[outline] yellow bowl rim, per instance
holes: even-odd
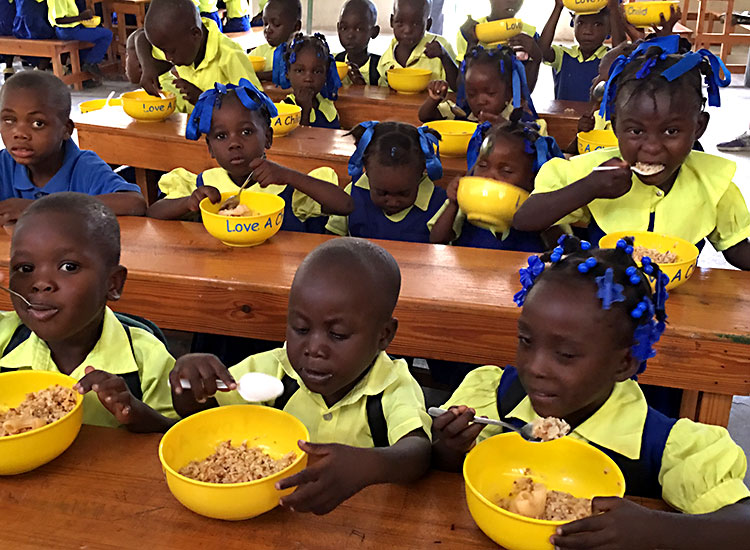
[[[522,197],[527,198],[531,194],[526,190],[504,181],[494,179],[480,176],[464,176],[459,178],[459,186],[465,179],[467,183],[487,183],[493,185],[497,185],[509,188],[514,191],[519,193]]]
[[[121,94],[120,99],[123,101],[127,100],[137,102],[161,102],[168,101],[175,98],[175,95],[171,92],[165,91],[161,92],[167,97],[156,97],[148,95],[148,97],[142,98],[133,97],[131,94],[142,92],[146,91],[142,89],[138,89],[140,90],[135,90]]]
[[[282,201],[281,207],[266,214],[262,214],[257,216],[226,216],[206,210],[205,207],[206,201],[211,202],[207,196],[199,202],[199,207],[202,214],[206,214],[210,216],[222,218],[231,218],[237,220],[249,220],[261,218],[267,218],[277,213],[285,208],[286,203],[283,198],[273,194],[254,191],[250,191],[246,189],[243,193],[243,197],[246,194],[254,194],[254,193],[265,196],[274,197]],[[236,194],[235,190],[227,192],[221,193],[223,201],[225,195],[230,196]]]
[[[397,75],[406,76],[410,75],[413,76],[427,76],[432,74],[432,71],[428,69],[423,69],[416,67],[395,67],[387,70],[387,75],[392,73]]]
[[[565,4],[566,9],[573,11],[575,13],[585,15],[595,14],[602,10],[607,4],[607,0],[599,0],[599,7],[595,7],[590,9],[577,9],[574,7],[568,6],[566,0],[563,0],[564,6]]]
[[[489,21],[486,21],[481,23],[477,23],[477,26],[497,26],[500,22],[507,21],[513,21],[517,22],[522,25],[524,21],[520,18],[516,17],[507,18]]]
[[[694,254],[689,257],[689,259],[680,258],[678,262],[659,264],[660,268],[672,267],[697,261],[700,252],[696,246],[685,239],[667,234],[640,230],[636,231],[624,231],[619,231],[608,233],[601,237],[599,242],[608,237],[616,241],[616,240],[629,235],[635,239],[640,235],[649,235],[679,242],[689,246],[689,247]],[[640,261],[635,263],[640,265]]]
[[[439,132],[443,136],[460,136],[473,135],[474,132],[478,124],[470,121],[444,120],[436,120],[425,123],[425,125]],[[473,130],[446,131],[440,130],[440,126],[446,123],[450,123],[454,124],[458,123],[462,126],[469,124],[473,125]]]
[[[278,111],[279,106],[284,106],[284,108],[291,108],[291,111],[283,114],[293,114],[299,112],[301,112],[301,108],[299,105],[295,105],[282,102],[276,102],[275,105]],[[281,113],[277,113],[277,115],[270,118],[276,118],[281,115]]]
[[[251,54],[247,54],[247,57],[251,62],[256,61],[260,62],[261,60],[264,61],[265,61],[265,57]]]

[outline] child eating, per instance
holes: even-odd
[[[123,425],[135,432],[165,431],[174,423],[176,416],[171,403],[167,376],[175,361],[155,334],[160,332],[144,323],[111,311],[106,303],[120,298],[128,271],[120,264],[120,234],[118,222],[111,210],[91,196],[66,192],[48,196],[35,202],[19,219],[12,236],[9,287],[29,300],[30,306],[14,295],[11,299],[15,312],[0,313],[0,372],[28,369],[61,372],[79,380],[75,389],[84,394],[83,423],[113,427]]]
[[[264,36],[268,42],[257,47],[251,51],[252,55],[264,57],[266,61],[264,68],[258,75],[261,80],[272,81],[274,74],[281,74],[285,66],[283,56],[284,50],[278,48],[289,42],[294,34],[301,30],[301,5],[300,0],[269,0],[262,12],[263,18]]]
[[[370,39],[375,39],[381,30],[377,23],[377,8],[371,0],[347,0],[342,7],[337,25],[338,37],[344,51],[335,56],[335,61],[348,63],[349,72],[342,82],[344,86],[357,85],[378,85],[379,75],[377,68],[381,56],[367,52]]]
[[[68,87],[54,75],[41,71],[23,71],[10,77],[0,91],[0,135],[6,148],[0,152],[0,225],[13,223],[38,198],[63,191],[75,191],[93,195],[119,215],[143,215],[146,205],[138,186],[126,182],[92,151],[80,151],[71,138],[74,126],[70,119],[71,97]]]
[[[666,277],[653,262],[644,260],[643,270],[632,259],[633,244],[622,239],[615,249],[593,249],[589,243],[568,237],[550,254],[529,257],[529,267],[521,270],[522,290],[513,298],[523,308],[518,321],[517,368],[486,366],[471,372],[445,406],[451,409],[434,420],[434,457],[441,466],[456,469],[476,440],[497,433],[493,427],[486,430],[471,421],[477,414],[502,419],[519,426],[543,416],[564,419],[573,428],[570,437],[590,443],[610,456],[625,474],[627,495],[663,499],[682,514],[650,510],[631,501],[613,497],[593,498],[593,516],[558,527],[550,542],[557,548],[728,548],[741,546],[750,525],[750,490],[743,484],[747,458],[723,427],[699,424],[687,419],[671,419],[649,407],[634,376],[645,369],[647,359],[655,355],[652,347],[665,328]],[[654,294],[647,279],[654,276],[657,281]]]
[[[325,228],[334,235],[428,243],[430,236],[429,223],[439,210],[446,199],[445,191],[432,183],[442,177],[442,168],[437,150],[438,133],[426,127],[416,128],[406,123],[369,121],[359,125],[351,131],[356,143],[356,149],[349,162],[349,171],[352,181],[345,190],[353,200],[353,212],[347,216],[331,216]]]
[[[389,253],[375,244],[359,239],[336,239],[319,246],[300,265],[290,289],[285,347],[249,357],[229,370],[214,356],[202,354],[187,355],[180,358],[170,376],[175,408],[184,416],[212,406],[245,403],[235,390],[237,380],[247,372],[261,372],[281,379],[287,389],[272,405],[298,417],[310,431],[310,441],[298,444],[311,458],[306,470],[276,483],[279,490],[297,486],[296,491],[280,500],[282,505],[298,512],[328,513],[367,485],[390,482],[395,483],[415,480],[427,470],[429,459],[428,418],[426,414],[422,392],[403,360],[392,360],[385,351],[396,333],[397,321],[392,315],[400,290],[400,273],[397,263]],[[217,393],[217,379],[225,382],[232,391]],[[181,390],[180,380],[190,380],[192,390]]]

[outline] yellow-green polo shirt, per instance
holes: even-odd
[[[554,72],[559,72],[561,68],[563,60],[563,57],[566,53],[581,63],[603,58],[609,50],[609,47],[603,44],[590,56],[585,60],[578,44],[571,45],[570,47],[556,44],[551,46],[555,56],[553,62],[543,62],[547,65],[551,66]]]
[[[445,120],[455,120],[456,116],[451,107],[456,105],[452,100],[445,100],[438,104],[438,111]],[[541,118],[539,118],[534,121],[539,127],[539,134],[542,136],[547,136],[548,132],[546,120]],[[512,101],[509,101],[504,109],[499,115],[504,119],[509,120],[514,108]],[[478,122],[477,116],[473,113],[469,113],[467,120],[473,122]]]
[[[691,514],[709,513],[749,497],[750,491],[743,481],[747,468],[747,462],[744,452],[733,440],[725,428],[697,423],[687,419],[679,419],[671,430],[664,450],[659,478],[663,499],[676,509]],[[635,460],[639,458],[642,437],[648,406],[640,388],[634,380],[616,383],[608,400],[592,415],[575,429],[570,436],[581,441],[593,443]],[[470,372],[444,407],[466,405],[475,409],[477,415],[498,419],[497,390],[503,370],[496,366],[485,366]],[[525,397],[507,416],[530,422],[540,417],[534,411],[529,398]],[[487,425],[479,437],[479,441],[501,432],[501,428]]]
[[[160,88],[165,92],[171,92],[175,97],[175,111],[182,113],[190,113],[194,106],[188,102],[174,84],[175,76],[169,71],[159,76]]]
[[[142,329],[129,327],[132,344],[132,349],[125,329],[110,309],[106,308],[100,339],[85,359],[69,376],[79,380],[84,377],[87,365],[117,375],[138,372],[143,395],[143,402],[158,412],[170,418],[179,418],[173,408],[170,389],[167,383],[168,375],[174,366],[175,361],[166,348],[154,335]],[[32,332],[29,338],[0,360],[0,366],[12,369],[30,369],[44,371],[60,372],[53,360],[48,345]],[[120,426],[115,417],[102,405],[94,390],[84,395],[83,408],[83,424],[111,427]],[[21,321],[15,312],[0,313],[0,349],[5,349]]]
[[[227,18],[231,19],[243,17],[251,14],[251,4],[249,0],[225,0],[225,2],[227,13]]]
[[[605,233],[628,230],[645,231],[649,226],[650,214],[655,213],[654,232],[680,237],[694,244],[706,237],[718,251],[723,251],[750,237],[750,214],[741,193],[732,180],[736,170],[736,164],[724,158],[692,150],[681,167],[673,187],[666,196],[658,187],[643,184],[633,173],[631,191],[616,199],[597,199],[566,216],[557,223],[589,223],[592,217]],[[608,148],[573,157],[569,160],[555,158],[544,164],[537,175],[533,195],[558,190],[589,175],[594,167],[611,158],[620,156],[619,148]]]
[[[370,81],[369,80],[370,64],[372,59],[372,55],[368,55],[368,59],[366,63],[359,68],[360,72],[364,79],[366,84],[369,85]],[[352,81],[348,74],[342,80],[342,86],[347,87],[352,85]],[[348,63],[348,53],[345,56],[344,62]]]
[[[251,55],[260,56],[265,58],[265,64],[263,70],[265,72],[272,71],[273,67],[274,53],[277,47],[274,47],[267,43],[265,43],[251,50]]]
[[[52,27],[74,27],[80,25],[80,22],[61,24],[56,22],[56,19],[67,17],[74,17],[80,14],[79,10],[74,0],[48,0],[48,18],[49,22]]]
[[[310,125],[314,123],[316,119],[316,112],[320,112],[328,122],[333,122],[338,116],[337,110],[335,106],[335,102],[329,99],[324,98],[319,92],[316,97],[319,106],[313,108],[310,113],[309,118]],[[289,94],[282,102],[294,105],[298,105],[294,94]]]
[[[466,41],[459,29],[456,40],[456,51],[457,53],[456,60],[460,62],[464,59],[467,49],[467,41]],[[534,37],[536,33],[536,28],[530,24],[522,23],[522,32],[532,37]],[[477,20],[477,23],[484,23],[488,22],[488,15]],[[488,48],[489,44],[484,42],[479,42],[479,45],[484,48]]]
[[[426,412],[421,388],[410,374],[406,362],[401,359],[392,360],[385,352],[381,352],[365,377],[345,396],[331,407],[327,406],[322,396],[308,390],[289,362],[285,347],[274,350],[251,356],[228,370],[236,380],[244,374],[250,372],[262,372],[281,379],[287,374],[299,383],[299,390],[292,395],[283,410],[300,419],[310,432],[310,440],[315,443],[337,443],[360,447],[374,447],[367,419],[366,404],[368,396],[382,394],[382,406],[388,429],[388,438],[391,446],[414,430],[421,429],[429,436],[431,421]],[[245,404],[237,391],[216,393],[216,397],[220,405]]]
[[[425,212],[429,206],[430,200],[435,187],[434,183],[425,174],[420,181],[417,196],[413,205],[397,213],[390,215],[383,213],[386,218],[395,223],[399,223],[408,215],[412,208],[416,207]],[[348,216],[331,215],[325,229],[339,236],[349,236],[348,221]],[[356,183],[347,185],[345,192],[351,195],[352,185],[366,190],[370,189],[368,176],[365,173]]]
[[[217,11],[217,0],[192,0],[201,13],[213,13]]]
[[[427,44],[436,38],[454,61],[456,56],[450,43],[441,36],[436,35],[429,33],[425,33],[424,37],[413,49],[406,63],[405,67],[411,67],[432,70],[432,75],[431,80],[446,80],[446,74],[442,62],[440,58],[429,58],[425,55],[424,50]],[[379,86],[388,87],[387,76],[387,71],[392,68],[400,68],[403,66],[395,59],[395,49],[398,44],[397,40],[393,38],[388,48],[381,57],[378,66],[378,71],[380,75]]]
[[[603,118],[598,112],[593,113],[594,121],[594,130],[613,130],[611,121]]]

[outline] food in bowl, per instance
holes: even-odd
[[[200,461],[192,461],[179,470],[180,474],[198,481],[210,483],[241,483],[253,481],[264,478],[279,472],[291,465],[297,456],[295,452],[291,451],[278,459],[274,459],[259,447],[251,447],[247,445],[247,441],[236,447],[232,446],[230,439],[219,443],[215,453]]]
[[[641,246],[633,246],[633,259],[637,262],[642,262],[643,257],[649,257],[654,262],[658,264],[669,264],[679,262],[679,257],[672,251],[659,252],[658,250]]]
[[[537,418],[532,424],[532,433],[533,437],[540,439],[544,442],[560,438],[566,436],[570,431],[571,427],[565,420],[553,417],[547,417],[545,418]]]
[[[56,384],[51,387],[27,394],[26,398],[17,406],[0,413],[0,437],[21,434],[45,426],[62,418],[73,410],[77,403],[77,394],[73,389]]]
[[[531,518],[549,521],[560,521],[567,522],[585,518],[592,515],[591,499],[585,498],[578,498],[567,492],[562,491],[550,490],[542,483],[533,481],[531,470],[526,469],[523,476],[516,479],[509,494],[499,500],[498,505],[505,510]]]
[[[240,204],[235,207],[225,208],[220,209],[218,212],[221,215],[233,217],[252,216],[258,216],[262,214],[252,209],[248,206],[244,204]]]

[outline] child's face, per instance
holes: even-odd
[[[490,0],[491,8],[492,13],[502,19],[515,17],[517,12],[520,10],[525,0]]]
[[[385,166],[377,162],[370,162],[366,168],[366,173],[368,177],[370,188],[370,196],[373,204],[382,210],[386,215],[393,215],[413,205],[418,195],[419,183],[423,175],[423,167],[416,162],[401,166]]]
[[[608,17],[604,14],[593,14],[589,15],[576,15],[574,25],[574,32],[576,40],[583,51],[588,52],[593,52],[599,48],[610,33]]]
[[[250,170],[249,166],[250,162],[264,154],[265,150],[271,146],[272,140],[272,130],[265,124],[258,110],[252,111],[244,107],[235,96],[225,96],[220,108],[215,108],[212,114],[211,128],[206,137],[207,146],[212,157],[216,159],[219,165],[227,171],[235,182],[243,182]]]
[[[430,19],[429,14],[422,3],[415,1],[408,1],[400,0],[395,3],[394,8],[394,12],[391,16],[390,20],[394,35],[399,45],[411,51],[421,41],[425,33],[429,28]]]
[[[148,39],[151,44],[163,52],[167,61],[177,66],[188,66],[193,64],[197,56],[200,49],[203,37],[202,28],[193,26],[180,33],[175,28],[163,28],[159,23],[146,27],[145,31]]]
[[[472,113],[478,117],[481,113],[488,113],[494,115],[500,115],[512,99],[512,89],[508,87],[499,72],[499,66],[495,61],[491,63],[473,63],[466,72],[465,83],[466,98]]]
[[[494,136],[494,144],[488,156],[478,158],[473,172],[474,176],[489,178],[507,183],[523,189],[529,192],[533,191],[534,184],[533,163],[533,157],[524,150],[524,142],[520,137],[501,135]]]
[[[74,341],[76,337],[97,329],[102,317],[106,301],[119,299],[125,279],[125,269],[120,266],[109,266],[82,222],[71,214],[54,212],[43,212],[24,219],[15,229],[12,240],[9,287],[22,294],[33,304],[32,308],[13,298],[14,307],[23,323],[46,342]]]
[[[298,94],[306,92],[315,94],[319,93],[325,84],[327,76],[328,64],[328,59],[317,56],[314,48],[310,47],[305,47],[297,53],[295,62],[289,65],[288,78],[295,93]]]
[[[646,93],[637,93],[625,104],[616,103],[616,112],[613,118],[613,128],[618,139],[622,158],[632,166],[637,162],[663,165],[664,169],[659,173],[649,176],[637,176],[644,184],[656,186],[667,192],[676,179],[680,167],[690,152],[695,141],[703,134],[708,122],[708,115],[695,107],[696,99],[692,90],[681,88],[671,94],[666,90],[658,91],[654,94]]]
[[[294,18],[292,14],[286,12],[280,4],[268,3],[263,12],[263,16],[264,36],[269,45],[276,47],[288,41],[292,34],[299,31],[301,27],[301,21]]]
[[[616,382],[625,380],[635,373],[638,365],[631,355],[625,332],[629,327],[622,309],[605,310],[596,294],[595,282],[575,274],[567,285],[557,278],[540,280],[529,293],[518,322],[517,371],[536,413],[543,417],[551,416],[564,419],[573,425],[580,423],[599,408],[608,398]]]
[[[337,29],[340,43],[346,52],[359,52],[366,51],[370,40],[374,38],[378,35],[379,30],[375,25],[370,14],[360,5],[350,4],[342,13],[337,24]]]
[[[7,150],[15,162],[25,166],[41,166],[60,154],[63,143],[70,138],[73,130],[73,124],[71,120],[61,115],[51,103],[49,94],[35,90],[22,88],[7,88],[3,91],[0,106],[0,135]]]

